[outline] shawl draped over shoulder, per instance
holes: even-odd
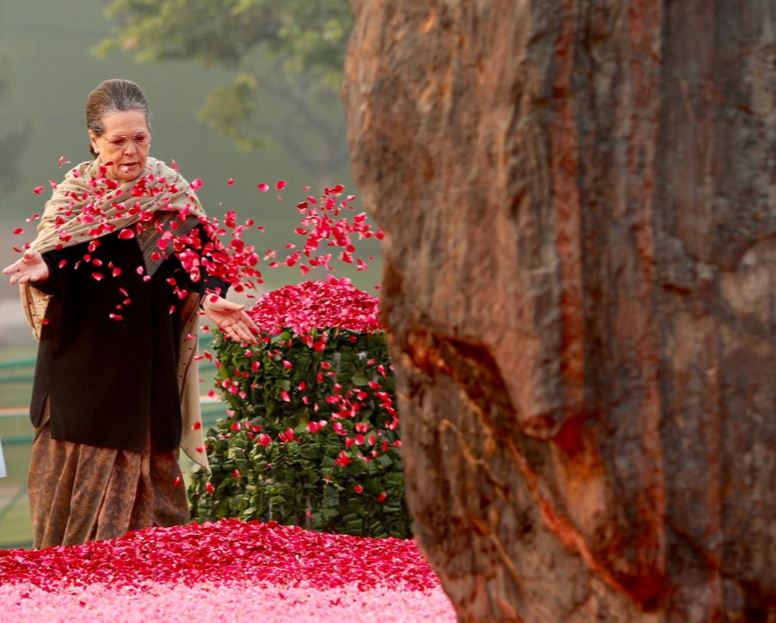
[[[62,182],[55,187],[41,217],[36,238],[30,245],[31,250],[43,253],[83,243],[142,222],[150,225],[139,229],[136,237],[143,255],[146,274],[153,276],[164,258],[155,252],[161,234],[155,225],[176,220],[173,236],[185,236],[205,217],[201,204],[188,183],[179,173],[159,160],[148,158],[145,172],[135,180],[121,184],[105,179],[104,169],[97,160],[81,163],[69,171]],[[199,294],[190,292],[181,310],[182,325],[177,374],[182,416],[181,449],[196,463],[207,469],[208,465],[201,423],[197,364],[194,356],[197,349]],[[28,322],[36,339],[40,339],[43,322],[50,297],[28,283],[20,284],[21,302]]]

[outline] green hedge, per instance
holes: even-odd
[[[275,336],[264,335],[260,346],[247,348],[216,334],[214,344],[218,360],[217,388],[230,407],[230,415],[208,431],[206,444],[212,472],[196,471],[189,489],[193,518],[203,521],[231,517],[276,521],[320,530],[366,536],[408,537],[412,531],[405,500],[397,417],[394,409],[395,385],[383,332],[363,333],[338,329],[324,329],[301,336],[288,329]]]

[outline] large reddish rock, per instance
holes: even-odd
[[[739,2],[614,0],[352,0],[355,22],[346,68],[345,95],[355,178],[369,208],[386,231],[382,304],[398,376],[408,493],[418,539],[464,621],[524,621],[530,623],[776,621],[776,62],[776,17],[771,0]]]

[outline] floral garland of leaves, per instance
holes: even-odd
[[[385,339],[377,318],[379,301],[352,286],[348,280],[330,277],[327,281],[313,281],[285,287],[265,295],[251,313],[264,332],[258,346],[246,347],[217,335],[215,345],[218,356],[218,391],[231,407],[230,416],[208,432],[207,447],[212,473],[197,472],[189,491],[193,515],[200,521],[231,517],[277,521],[326,531],[365,536],[410,536],[411,524],[404,497],[397,414],[394,405],[395,380],[388,357]]]

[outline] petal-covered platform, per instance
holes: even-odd
[[[455,614],[436,577],[411,540],[363,538],[314,532],[276,524],[227,520],[215,523],[143,530],[115,540],[35,551],[13,550],[0,552],[0,601],[5,619],[15,623],[69,620],[86,616],[91,621],[144,621],[188,622],[217,616],[220,621],[302,622],[351,621],[455,622]]]

